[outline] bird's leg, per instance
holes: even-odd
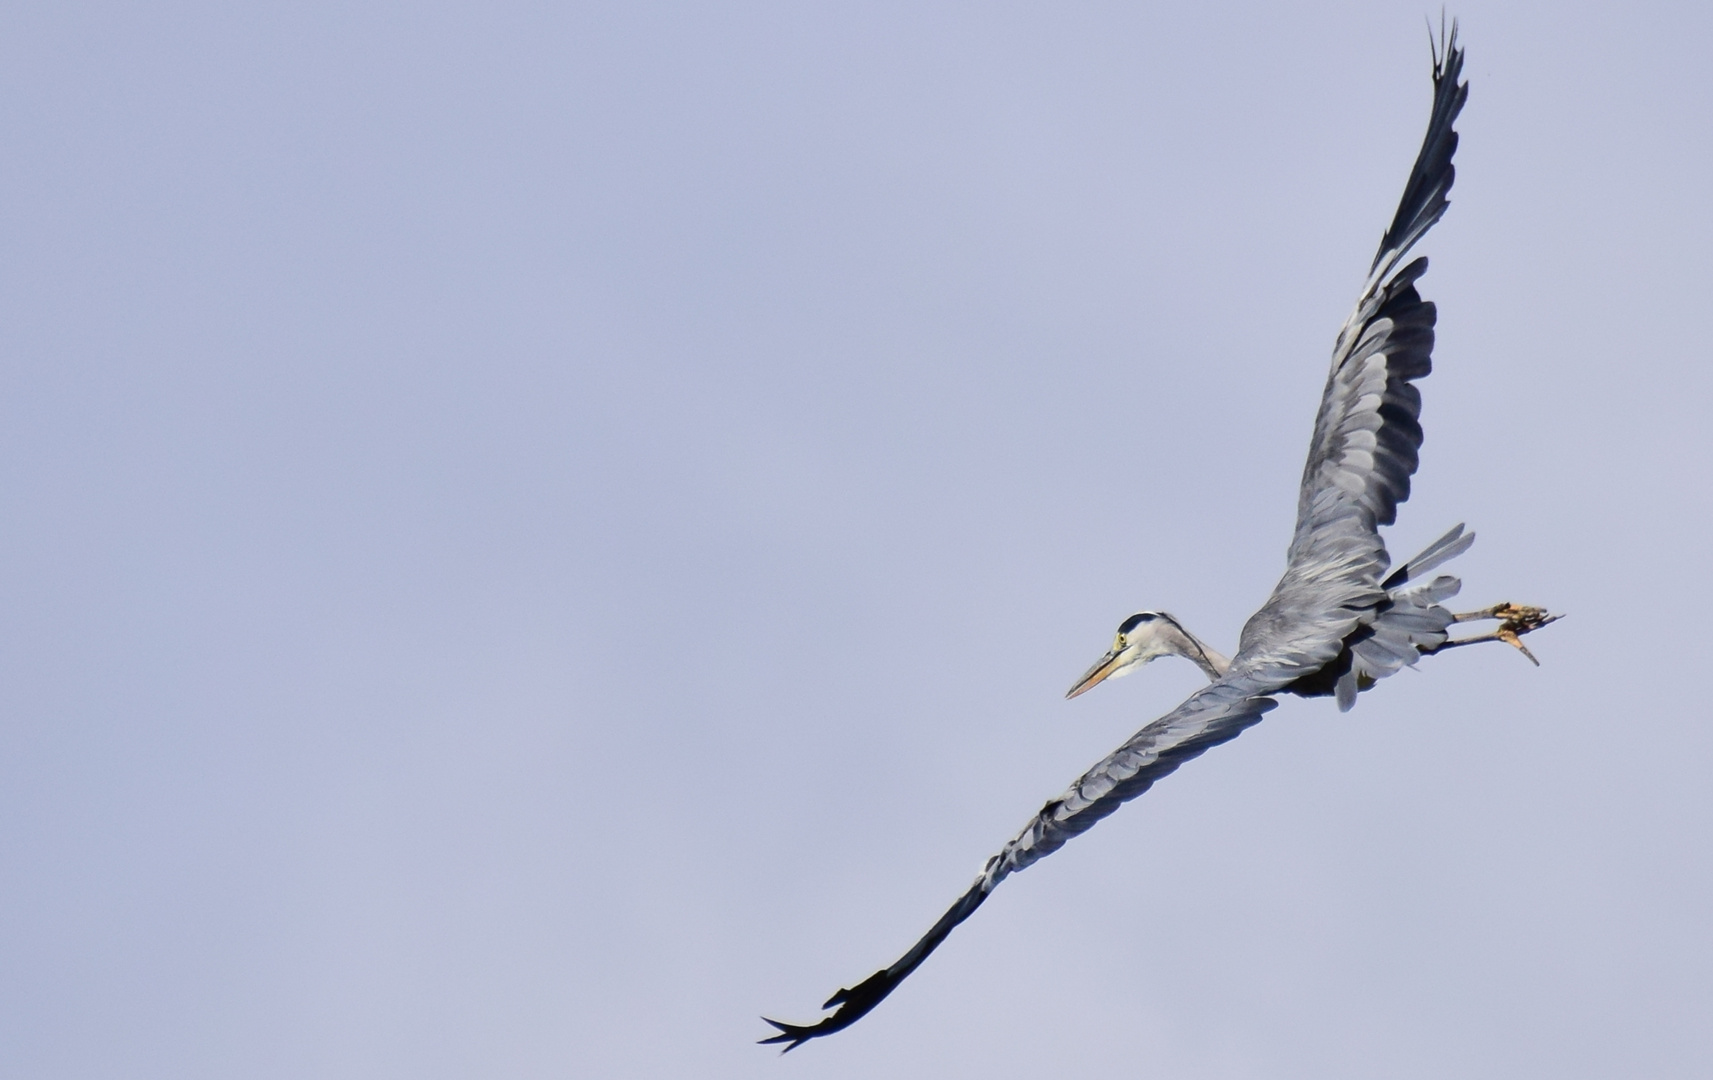
[[[1500,620],[1500,626],[1493,631],[1464,639],[1450,639],[1434,647],[1418,647],[1423,654],[1429,655],[1448,649],[1488,641],[1502,641],[1513,646],[1538,667],[1540,663],[1520,640],[1521,636],[1558,620],[1563,616],[1550,614],[1542,608],[1505,602],[1474,612],[1453,614],[1453,623],[1492,619]]]
[[[1521,622],[1540,619],[1546,616],[1544,609],[1503,602],[1478,611],[1454,614],[1452,618],[1453,622],[1463,622],[1489,619],[1514,620]]]

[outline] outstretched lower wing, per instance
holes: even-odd
[[[895,963],[854,986],[837,991],[822,1007],[838,1011],[813,1025],[795,1025],[767,1019],[780,1033],[760,1042],[785,1044],[787,1052],[807,1040],[839,1031],[862,1018],[909,976],[960,923],[975,911],[1002,879],[1051,853],[1193,757],[1240,734],[1278,704],[1266,695],[1278,685],[1237,673],[1202,689],[1166,716],[1148,725],[1077,780],[1066,792],[1046,804],[1025,829],[988,860],[975,882],[920,940]]]
[[[1415,284],[1428,268],[1425,257],[1400,266],[1410,249],[1444,214],[1455,175],[1452,159],[1459,139],[1453,127],[1467,96],[1467,84],[1458,81],[1464,59],[1454,24],[1433,69],[1434,99],[1428,129],[1394,219],[1385,234],[1356,306],[1338,335],[1301,482],[1297,520],[1284,575],[1269,600],[1245,626],[1236,662],[1257,669],[1295,669],[1305,675],[1337,657],[1344,640],[1385,596],[1380,583],[1390,561],[1377,529],[1394,521],[1397,506],[1408,498],[1422,440],[1420,394],[1412,382],[1430,373],[1437,309],[1419,296]]]

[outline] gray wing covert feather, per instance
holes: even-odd
[[[1170,713],[1144,727],[1111,754],[1091,768],[1063,794],[1047,803],[1028,826],[988,863],[983,875],[989,890],[1010,873],[1022,869],[1054,851],[1188,761],[1216,745],[1234,738],[1278,704],[1264,694],[1278,687],[1276,682],[1240,676],[1225,678],[1198,691]]]

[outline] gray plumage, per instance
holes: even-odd
[[[839,1009],[813,1026],[772,1023],[780,1033],[762,1041],[792,1047],[841,1029],[867,1013],[919,965],[1007,876],[1040,860],[1205,750],[1238,736],[1276,706],[1279,692],[1334,696],[1341,710],[1351,708],[1359,691],[1447,645],[1447,628],[1458,618],[1439,605],[1459,590],[1457,578],[1422,576],[1468,548],[1474,537],[1459,525],[1392,573],[1378,526],[1394,523],[1397,506],[1408,498],[1422,440],[1419,393],[1412,382],[1430,373],[1436,310],[1416,292],[1428,260],[1402,260],[1446,210],[1458,137],[1453,126],[1467,95],[1455,25],[1434,59],[1434,97],[1429,126],[1397,212],[1383,239],[1352,313],[1337,337],[1300,487],[1297,519],[1283,576],[1265,604],[1245,623],[1236,655],[1228,662],[1163,613],[1142,612],[1122,624],[1113,651],[1072,689],[1072,697],[1105,677],[1168,652],[1194,659],[1213,680],[1172,711],[1143,728],[1039,811],[1023,830],[988,860],[972,886],[901,959],[852,988],[841,990],[822,1007]]]

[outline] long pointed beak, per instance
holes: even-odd
[[[1066,695],[1067,700],[1081,695],[1111,675],[1119,667],[1120,651],[1114,650],[1109,652],[1078,679],[1069,690]]]

